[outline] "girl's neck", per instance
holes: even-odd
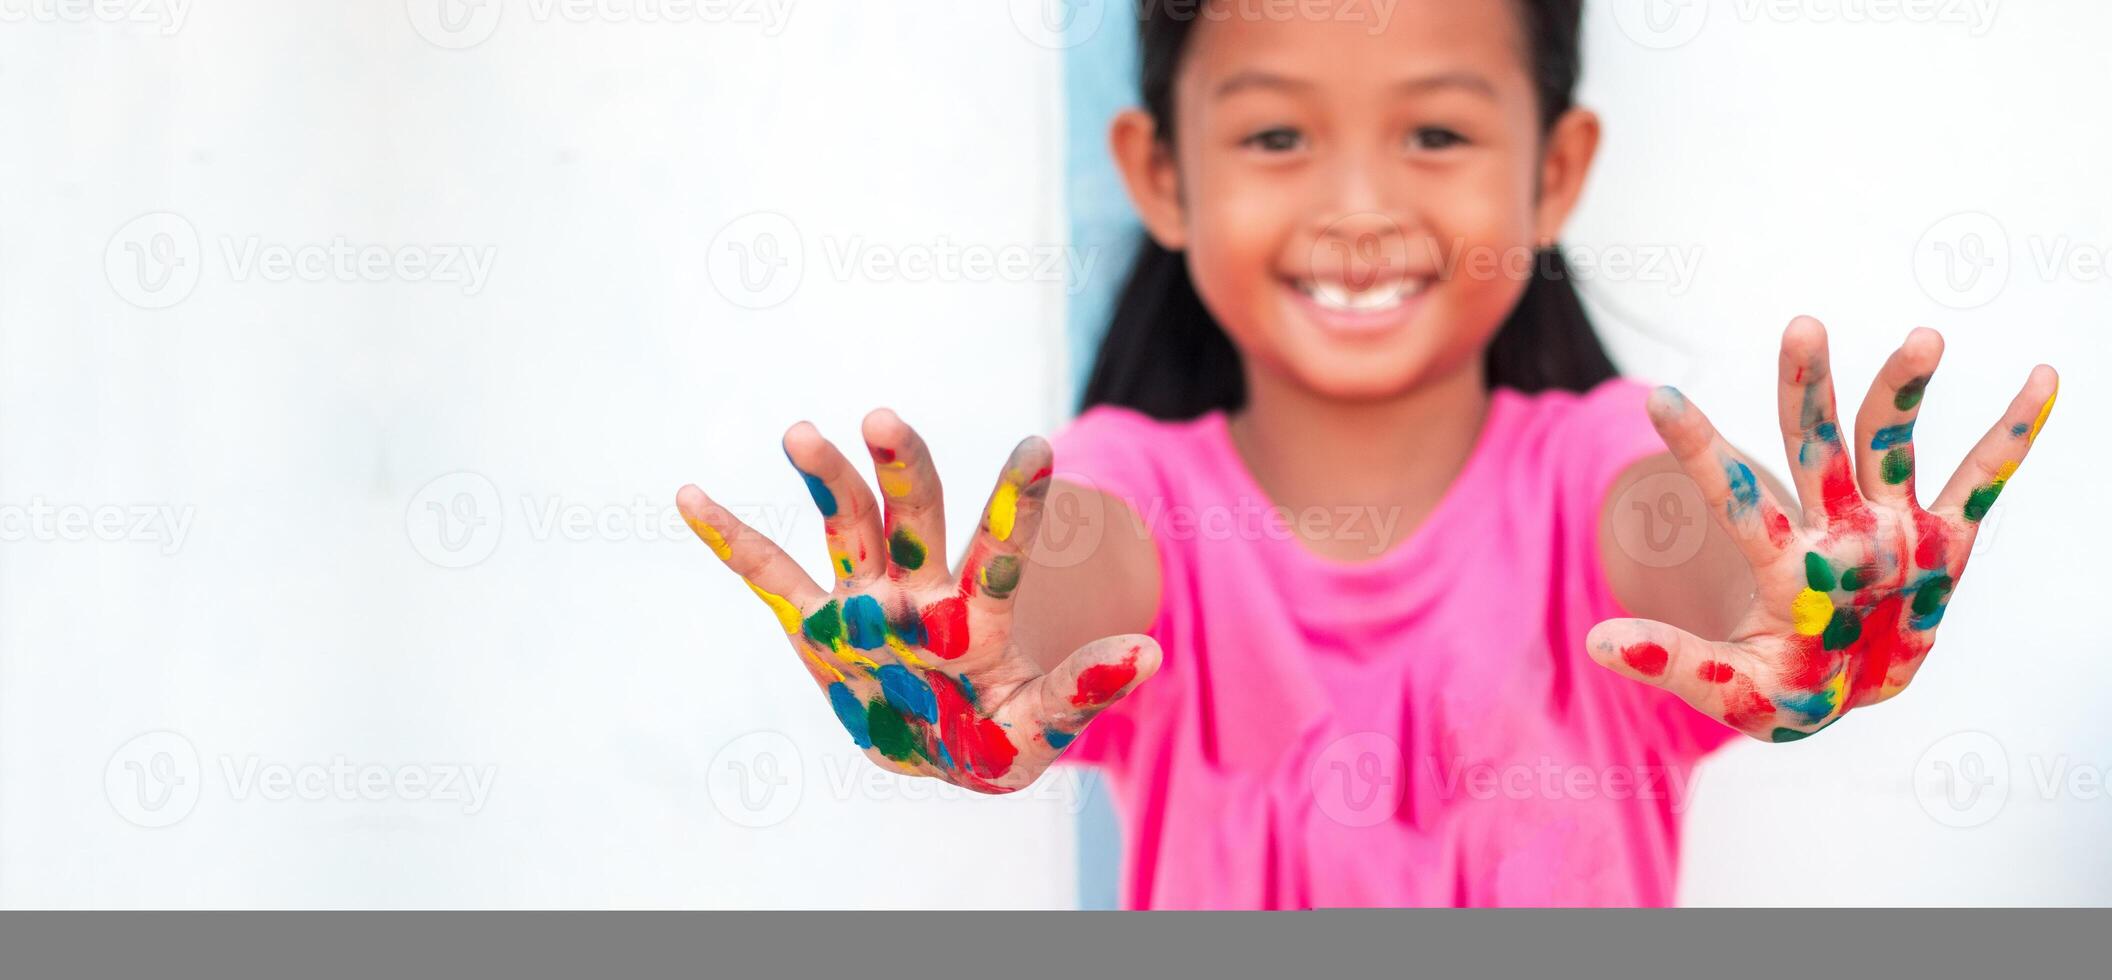
[[[1390,539],[1383,542],[1307,540],[1307,546],[1326,556],[1350,560],[1369,558],[1416,530],[1462,471],[1479,439],[1490,398],[1480,357],[1455,370],[1391,399],[1353,402],[1325,398],[1263,369],[1247,371],[1248,403],[1228,420],[1230,438],[1254,478],[1275,505],[1288,509],[1294,517],[1306,508],[1375,508],[1392,517]]]

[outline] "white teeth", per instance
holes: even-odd
[[[1383,310],[1399,305],[1404,299],[1420,291],[1421,281],[1399,279],[1362,290],[1353,291],[1338,283],[1313,280],[1301,280],[1300,288],[1322,307],[1349,312],[1369,312]]]

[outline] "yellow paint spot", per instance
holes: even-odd
[[[2057,380],[2055,390],[2042,407],[2027,436],[2027,442],[2034,442],[2040,430],[2046,422],[2058,396],[2059,385]]]
[[[685,514],[685,522],[711,549],[722,561],[730,561],[731,557],[730,547],[724,536],[716,529],[699,519],[690,518]]]
[[[1823,633],[1835,609],[1830,596],[1826,593],[1807,588],[1800,592],[1792,602],[1791,614],[1796,632],[1808,636],[1817,636]]]
[[[2019,466],[2019,461],[2012,460],[2002,463],[1998,470],[1991,484],[1999,490],[2012,476]]]
[[[829,550],[832,560],[832,564],[840,578],[849,578],[852,574],[852,561],[847,552],[838,547],[836,542],[832,537]]]
[[[1824,689],[1827,695],[1829,704],[1836,711],[1841,709],[1845,702],[1848,679],[1848,671],[1844,669],[1835,674],[1833,678]]]
[[[890,650],[912,667],[920,669],[927,669],[927,665],[922,662],[915,654],[912,649],[897,636],[889,635],[886,642]]]
[[[876,671],[881,665],[839,640],[834,646],[834,652],[838,658],[846,663],[852,664]]]
[[[906,471],[907,463],[899,460],[891,463],[882,464],[877,472],[884,495],[893,498],[905,497],[911,493],[912,485]]]
[[[1016,515],[1018,487],[1010,481],[1002,481],[996,489],[989,508],[989,524],[993,535],[1000,541],[1008,541],[1012,532]]]
[[[789,601],[757,586],[752,582],[748,582],[748,587],[772,609],[787,634],[796,635],[802,632],[802,619],[800,611]]]
[[[801,652],[809,663],[817,670],[823,673],[834,681],[840,682],[844,680],[842,672],[819,657],[809,647],[802,645]]]

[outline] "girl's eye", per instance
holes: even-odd
[[[1242,141],[1242,145],[1258,148],[1268,152],[1287,152],[1298,148],[1303,140],[1299,131],[1285,127],[1279,127],[1260,132],[1248,137]]]
[[[1430,151],[1447,149],[1457,146],[1464,145],[1467,141],[1465,137],[1455,131],[1441,127],[1423,127],[1414,131],[1410,141],[1415,149]]]

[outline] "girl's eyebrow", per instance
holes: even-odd
[[[1495,86],[1484,76],[1468,70],[1457,70],[1404,79],[1390,86],[1390,91],[1400,96],[1452,88],[1464,89],[1490,99],[1498,97]],[[1272,89],[1296,93],[1309,92],[1314,86],[1309,82],[1260,69],[1246,69],[1229,76],[1216,87],[1212,98],[1221,100],[1246,89]]]

